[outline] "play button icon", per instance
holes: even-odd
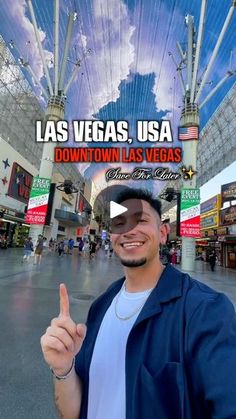
[[[122,214],[127,211],[129,209],[124,206],[116,203],[117,202],[111,201],[110,202],[110,218],[113,219],[113,218],[118,216]]]
[[[112,234],[124,234],[133,230],[138,224],[143,212],[142,200],[135,197],[132,193],[132,189],[125,185],[110,185],[99,193],[96,198],[93,207],[94,218],[101,226],[103,228],[107,230]]]

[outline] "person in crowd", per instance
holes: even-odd
[[[84,246],[84,242],[82,238],[80,238],[79,241],[78,247],[78,251],[79,255],[83,255],[82,254]]]
[[[212,250],[209,255],[209,262],[212,273],[213,271],[214,273],[216,261],[216,255],[215,250]]]
[[[172,248],[170,252],[171,256],[171,263],[174,265],[178,264],[177,263],[177,256],[176,249],[174,248]]]
[[[102,244],[101,241],[98,241],[96,247],[96,255],[98,253],[100,249]]]
[[[169,263],[169,250],[167,246],[165,245],[163,245],[160,254],[161,263],[165,266]]]
[[[108,257],[109,253],[109,243],[108,239],[105,243],[104,249],[105,251],[106,256]]]
[[[117,217],[119,229],[111,234],[113,247],[124,268],[124,276],[110,285],[108,289],[91,305],[85,325],[75,323],[71,318],[69,300],[65,284],[60,284],[60,309],[59,316],[54,318],[41,339],[41,345],[44,357],[54,376],[55,402],[60,417],[87,419],[148,419],[152,418],[169,419],[217,419],[236,418],[236,315],[233,305],[225,295],[214,290],[176,269],[170,263],[166,267],[161,264],[159,256],[159,246],[166,243],[166,230],[161,221],[161,203],[146,191],[129,188],[117,197],[116,202],[128,208],[127,212]],[[142,209],[136,209],[142,203]]]
[[[2,234],[0,242],[0,246],[2,249],[6,249],[8,248],[8,244],[6,234]]]
[[[84,255],[85,259],[89,259],[90,257],[90,245],[89,240],[85,240],[83,250]]]
[[[113,248],[111,240],[109,243],[109,257],[111,258],[113,254]]]
[[[52,252],[54,249],[54,240],[51,238],[50,237],[49,244],[49,250]]]
[[[204,249],[202,252],[202,259],[205,263],[206,261],[206,252]]]
[[[68,254],[72,255],[74,247],[74,241],[71,237],[68,242]]]
[[[66,238],[64,238],[64,254],[68,254],[69,248],[68,247],[68,243],[70,241]]]
[[[176,259],[177,264],[180,264],[181,262],[181,251],[179,247],[176,249],[176,255],[177,261]]]
[[[38,238],[35,249],[35,257],[34,264],[36,265],[40,265],[42,260],[42,256],[44,247],[44,237],[41,235],[39,235]]]
[[[59,257],[63,256],[65,247],[65,243],[63,239],[61,239],[58,245],[58,251]]]
[[[25,261],[29,261],[31,255],[34,249],[33,246],[32,238],[30,237],[29,237],[25,239],[24,248],[24,255],[22,260],[22,264]]]
[[[95,241],[91,241],[90,244],[90,254],[89,252],[90,256],[90,260],[94,258],[96,251],[97,243]]]
[[[48,248],[47,238],[45,237],[43,237],[43,247],[44,253]]]

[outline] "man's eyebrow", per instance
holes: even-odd
[[[131,217],[135,216],[136,217],[141,216],[145,216],[149,218],[152,216],[148,213],[143,211],[137,211],[133,213],[129,214],[129,210],[126,214],[129,216],[133,216]],[[126,216],[124,213],[123,217],[126,218]]]
[[[135,212],[131,214],[128,213],[130,212],[126,212],[126,216],[125,214],[114,217],[114,220],[122,220],[127,218],[127,214],[129,217],[129,215],[134,216],[145,216],[149,218],[151,217],[150,214],[143,211],[138,211],[136,212]]]
[[[138,211],[133,214],[131,215],[142,215],[146,216],[150,218],[150,214],[146,212],[142,211]]]

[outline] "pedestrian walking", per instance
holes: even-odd
[[[104,248],[106,256],[108,257],[109,253],[109,242],[107,241],[106,240]]]
[[[74,241],[71,237],[68,242],[68,254],[72,255],[74,247]]]
[[[176,251],[177,262],[176,260],[177,264],[180,264],[181,260],[181,251],[179,247],[178,247]]]
[[[212,250],[209,256],[209,262],[212,273],[213,271],[214,273],[216,261],[216,254],[214,250]]]
[[[90,254],[89,252],[90,256],[90,261],[93,257],[94,258],[96,251],[97,243],[95,241],[91,241],[90,244]]]
[[[177,254],[175,248],[173,248],[170,250],[171,260],[171,264],[176,265],[177,261]]]
[[[58,247],[58,251],[59,257],[63,256],[65,247],[65,243],[63,239],[59,242]]]
[[[79,255],[83,255],[82,254],[84,246],[84,242],[82,238],[80,238],[79,241],[78,247],[78,251]]]
[[[25,240],[24,247],[24,255],[22,260],[22,264],[25,261],[29,261],[31,255],[34,249],[33,248],[33,244],[32,239],[33,238],[29,237]]]
[[[54,249],[54,240],[51,238],[50,237],[49,244],[49,250],[52,252]]]
[[[113,248],[112,243],[110,240],[109,247],[109,257],[111,258],[113,254]]]
[[[90,257],[90,245],[89,241],[85,241],[83,249],[83,251],[85,259],[89,259]]]
[[[38,238],[35,249],[35,258],[34,263],[35,265],[39,265],[41,264],[42,256],[44,245],[44,239],[42,235],[39,235]]]
[[[69,240],[66,238],[64,238],[64,253],[67,254],[68,254],[69,250],[68,245]]]

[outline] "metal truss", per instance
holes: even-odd
[[[44,120],[45,112],[30,86],[23,73],[20,66],[14,58],[10,50],[5,43],[0,34],[0,136],[6,141],[35,167],[39,169],[42,156],[43,147],[43,143],[35,143],[35,120]],[[83,183],[83,178],[74,165],[70,164],[57,164],[54,168],[54,172],[59,172],[65,179],[69,178],[74,182]]]
[[[42,144],[35,144],[35,120],[44,118],[44,112],[33,92],[29,84],[25,78],[18,64],[15,60],[10,50],[6,45],[0,34],[0,136],[6,141],[23,156],[26,157],[31,164],[38,168],[42,152]]]
[[[199,188],[236,160],[236,83],[235,83],[200,133],[197,157],[197,185]],[[181,181],[170,181],[165,186],[165,188],[173,188],[177,190],[181,188]],[[172,208],[174,203],[173,202],[169,203],[165,201],[163,203],[163,211],[165,212]]]
[[[236,141],[235,137],[236,133],[236,83],[235,83],[200,134],[198,150],[197,169],[198,173],[197,184],[200,187],[236,160]]]

